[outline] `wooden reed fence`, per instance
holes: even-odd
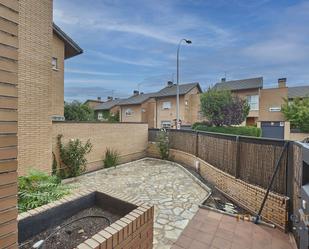
[[[169,134],[170,148],[186,152],[195,155],[219,169],[237,178],[266,189],[268,186],[275,168],[277,161],[284,146],[285,141],[281,140],[247,137],[214,133],[206,132],[201,132],[182,130],[169,130],[168,133]],[[284,195],[287,193],[287,182],[288,150],[286,150],[280,163],[280,169],[276,176],[271,190]],[[159,129],[149,129],[149,141],[155,141],[156,135]]]

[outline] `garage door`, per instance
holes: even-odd
[[[284,122],[261,122],[262,133],[262,137],[269,138],[284,139]]]

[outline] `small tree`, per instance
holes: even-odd
[[[204,116],[207,118],[211,125],[219,126],[228,125],[226,126],[235,125],[239,125],[244,121],[248,114],[250,108],[246,100],[241,99],[237,96],[233,96],[230,91],[222,90],[217,90],[213,88],[209,88],[207,92],[203,93],[200,98],[201,104],[201,110]]]
[[[285,99],[285,102],[282,107],[282,111],[286,119],[290,121],[293,128],[297,128],[301,130],[299,131],[305,132],[309,132],[309,97],[307,97],[302,99],[298,98],[297,98],[290,102],[289,101],[288,99]]]
[[[73,121],[94,121],[95,119],[94,111],[86,104],[81,103],[78,101],[74,101],[70,103],[65,102],[64,109],[64,115],[66,120]]]
[[[85,156],[91,151],[92,147],[92,145],[89,140],[83,145],[81,141],[78,139],[74,139],[76,140],[71,139],[66,145],[63,145],[61,139],[62,139],[62,135],[58,135],[57,140],[58,138],[58,145],[60,154],[61,162],[60,175],[62,178],[73,177],[77,176],[84,172],[85,173],[87,160]]]
[[[169,140],[168,135],[166,130],[162,129],[163,130],[160,130],[156,138],[157,146],[159,150],[161,158],[165,160],[169,158]]]

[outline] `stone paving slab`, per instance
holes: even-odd
[[[177,239],[186,226],[198,210],[198,205],[204,200],[208,193],[207,188],[204,188],[199,184],[182,168],[171,162],[154,159],[144,159],[122,165],[114,169],[102,170],[81,176],[77,178],[73,185],[79,189],[86,189],[94,187],[111,190],[120,193],[125,194],[149,204],[154,205],[155,209],[154,238],[154,249],[161,249],[169,248]]]

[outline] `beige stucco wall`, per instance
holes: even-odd
[[[258,95],[259,95],[260,90],[258,89],[248,89],[246,90],[242,90],[234,91],[233,93],[237,95],[238,96],[243,99],[247,99],[247,96]],[[258,117],[259,115],[259,110],[250,110],[248,116],[246,117]]]
[[[156,101],[154,98],[150,98],[150,99],[141,104],[142,111],[141,115],[141,121],[145,123],[148,123],[149,128],[154,128],[156,123]]]
[[[67,143],[71,139],[79,139],[85,143],[89,138],[93,147],[91,152],[87,155],[88,163],[87,169],[88,171],[97,169],[102,167],[106,148],[110,148],[119,151],[121,162],[125,162],[143,157],[148,143],[148,124],[144,124],[112,123],[81,123],[59,122],[53,122],[52,137],[53,151],[58,156],[57,137],[61,133],[63,136],[63,144]]]
[[[124,105],[120,107],[121,109],[121,122],[142,122],[142,116],[141,105]],[[127,109],[131,109],[133,111],[132,115],[128,116],[125,113]]]
[[[44,170],[49,169],[52,161],[52,144],[51,140],[52,122],[51,123],[52,89],[52,72],[51,68],[52,52],[52,36],[53,32],[52,27],[52,0],[19,0],[20,11],[19,22],[19,62],[18,69],[19,79],[18,94],[19,98],[18,105],[19,112],[18,113],[18,173],[25,174],[29,168],[34,168]]]
[[[52,69],[52,115],[56,115],[63,116],[64,114],[64,43],[63,41],[59,39],[57,35],[53,34],[52,47],[52,57],[53,57],[57,58],[58,64],[58,70]]]
[[[283,112],[270,112],[269,109],[271,107],[281,107],[284,103],[284,98],[287,98],[288,90],[289,89],[285,87],[286,88],[261,89],[260,93],[259,121],[284,121],[285,119],[282,113]]]
[[[157,101],[157,106],[156,104],[157,112],[157,128],[161,128],[161,122],[164,121],[171,121],[172,125],[176,124],[174,122],[174,121],[176,118],[176,96],[173,96],[171,97],[158,98]],[[185,114],[184,101],[184,97],[183,95],[179,97],[179,113],[180,121],[181,119],[184,124]],[[167,101],[171,102],[171,108],[166,110],[165,110],[162,108],[163,102],[169,102]]]

